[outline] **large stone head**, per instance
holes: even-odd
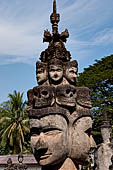
[[[50,166],[55,164],[59,164],[61,162],[66,158],[68,150],[67,145],[67,141],[68,134],[67,136],[68,131],[67,128],[68,124],[68,120],[63,116],[60,114],[49,114],[43,116],[39,119],[32,119],[30,120],[31,136],[31,144],[33,151],[35,157],[41,166]]]
[[[71,125],[69,131],[70,131],[69,136],[69,156],[73,161],[74,162],[79,164],[86,165],[89,163],[89,154],[91,150],[91,149],[96,147],[96,145],[93,139],[91,134],[92,122],[92,118],[89,116],[85,116],[81,117],[75,120],[74,121]]]
[[[56,59],[52,59],[49,63],[49,68],[48,66],[49,70],[49,74],[50,84],[57,85],[62,82],[63,76],[63,64],[61,60]]]
[[[36,78],[39,85],[41,85],[45,82],[47,81],[48,77],[48,73],[47,64],[43,62],[39,62],[39,60],[36,64]]]

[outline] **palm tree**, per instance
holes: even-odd
[[[26,151],[29,150],[29,132],[30,134],[29,121],[26,112],[26,102],[23,102],[22,97],[23,99],[23,93],[18,92],[14,91],[14,94],[10,94],[8,95],[9,99],[8,101],[3,103],[0,108],[0,145],[3,152],[3,154],[5,149],[5,153],[8,152],[15,154],[21,153]]]

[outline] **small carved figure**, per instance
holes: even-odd
[[[56,59],[52,59],[49,63],[49,72],[50,84],[55,85],[57,85],[61,83],[63,79],[63,64],[61,60]]]
[[[12,162],[12,159],[10,157],[7,161],[7,168],[3,169],[6,170],[15,170],[16,169]]]
[[[50,42],[52,38],[51,34],[47,29],[46,31],[45,29],[44,34],[43,42]]]
[[[48,74],[47,65],[48,64],[41,62],[38,61],[36,64],[36,76],[38,84],[41,85],[43,84],[47,81],[48,77],[48,76],[47,72]]]
[[[73,61],[65,63],[65,76],[69,83],[73,85],[76,85],[77,79],[77,78],[78,64],[76,60]]]
[[[60,34],[60,36],[63,42],[66,42],[68,37],[69,37],[69,33],[67,29],[65,29],[65,31]]]

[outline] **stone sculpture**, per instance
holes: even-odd
[[[44,33],[43,42],[49,42],[49,45],[47,49],[41,53],[41,62],[38,61],[36,64],[36,73],[37,81],[39,85],[28,91],[28,112],[30,120],[31,142],[33,153],[37,161],[42,167],[43,170],[73,170],[77,169],[79,164],[86,165],[89,163],[89,153],[91,148],[95,147],[95,143],[90,133],[92,126],[92,122],[91,105],[89,89],[86,87],[76,87],[77,78],[78,64],[76,60],[70,62],[70,53],[65,47],[64,43],[69,36],[68,30],[67,29],[59,35],[58,31],[58,23],[60,19],[60,15],[56,11],[56,1],[54,0],[53,3],[53,12],[50,17],[52,25],[52,35],[47,29]]]
[[[15,170],[15,167],[13,163],[12,164],[12,159],[10,157],[7,161],[7,167],[3,170]]]
[[[113,170],[113,154],[111,158],[112,165],[109,166],[109,170]]]
[[[101,133],[103,141],[104,142],[97,146],[97,148],[95,154],[96,170],[109,170],[109,166],[112,164],[111,159],[111,158],[113,154],[113,143],[111,142],[112,134],[112,126],[110,125],[110,121],[108,119],[107,113],[108,112],[104,111],[104,119],[101,126]]]

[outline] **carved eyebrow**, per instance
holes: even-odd
[[[43,133],[44,132],[52,130],[57,130],[61,131],[63,130],[59,128],[54,126],[44,126],[42,129]]]

